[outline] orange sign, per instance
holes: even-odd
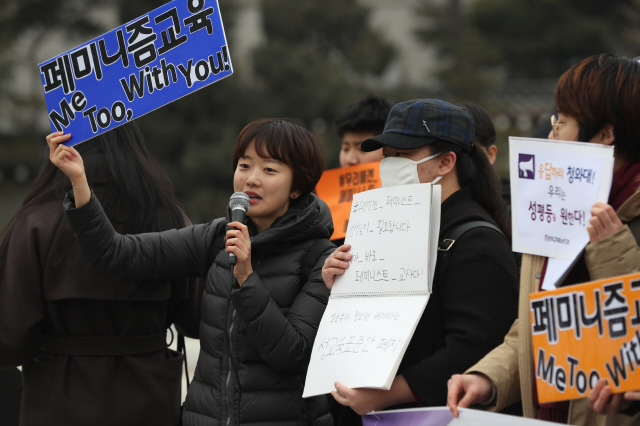
[[[614,393],[640,389],[640,273],[636,273],[530,295],[530,317],[532,328],[535,364],[534,365],[539,401],[543,403],[586,397],[601,377],[607,379]]]
[[[380,161],[356,165],[346,168],[331,169],[324,172],[316,187],[316,192],[319,197],[327,203],[330,208],[335,228],[331,240],[341,239],[345,238],[350,212],[353,195],[371,189],[379,188],[381,185],[379,175],[379,171]]]

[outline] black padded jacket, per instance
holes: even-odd
[[[332,249],[327,249],[312,268],[306,282],[300,283],[301,262],[309,248],[319,239],[327,239],[334,231],[330,213],[325,203],[312,194],[292,202],[288,211],[263,232],[257,233],[250,227],[253,272],[240,288],[228,264],[228,254],[221,249],[221,238],[226,232],[227,219],[221,218],[208,223],[165,232],[134,235],[120,235],[113,229],[94,195],[86,205],[75,209],[72,191],[65,201],[66,215],[88,259],[111,272],[142,279],[194,276],[205,278],[205,291],[202,301],[200,332],[201,349],[193,381],[186,398],[182,420],[185,425],[332,425],[327,396],[302,399],[305,377],[315,336],[330,293],[321,279],[321,267]]]

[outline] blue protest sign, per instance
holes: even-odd
[[[39,65],[40,73],[52,131],[63,131],[72,135],[66,145],[72,146],[138,117],[230,75],[233,71],[217,0],[174,0],[145,15]]]

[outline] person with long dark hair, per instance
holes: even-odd
[[[117,233],[102,212],[99,201],[86,182],[82,159],[76,151],[61,144],[69,136],[56,134],[48,137],[51,161],[69,176],[74,191],[65,200],[66,213],[86,258],[110,271],[133,278],[186,277],[206,277],[200,332],[201,349],[194,378],[184,405],[183,423],[187,425],[215,424],[220,425],[254,424],[269,425],[331,425],[327,396],[302,399],[305,377],[316,333],[327,303],[329,293],[322,280],[321,269],[325,259],[335,248],[328,240],[333,231],[331,216],[327,205],[312,193],[323,171],[324,162],[318,139],[300,124],[282,119],[262,119],[249,124],[239,133],[233,157],[234,191],[245,193],[250,202],[245,223],[230,220],[231,214],[204,224],[158,233],[123,235]],[[231,253],[237,258],[235,263],[230,262]]]
[[[389,391],[372,389],[351,389],[337,382],[333,396],[339,403],[352,408],[355,413],[362,414],[400,404],[440,406],[446,402],[447,381],[453,373],[465,371],[498,344],[516,317],[517,299],[517,270],[508,240],[510,233],[497,177],[484,152],[473,143],[473,118],[466,110],[442,101],[429,99],[397,103],[391,110],[383,134],[363,141],[362,150],[369,151],[382,148],[384,157],[379,168],[383,187],[423,183],[438,183],[442,188],[440,252],[449,254],[446,260],[440,255],[436,266],[432,294],[400,365],[398,373]],[[328,258],[323,268],[323,278],[329,288],[337,276],[343,274],[351,258],[350,245],[342,245]],[[479,221],[488,226],[473,227],[460,235],[454,235],[462,226]],[[453,246],[448,238],[456,239]]]
[[[480,148],[482,148],[487,156],[490,163],[494,164],[496,160],[498,151],[496,144],[496,131],[490,116],[488,112],[481,106],[472,102],[460,102],[457,105],[465,109],[473,116],[474,124],[474,142],[478,144]]]
[[[473,116],[474,122],[474,141],[486,154],[490,163],[494,164],[497,158],[498,150],[496,143],[496,131],[490,116],[488,112],[481,106],[472,102],[461,102],[458,105],[464,108]],[[510,216],[511,195],[510,190],[510,179],[503,176],[500,180],[502,198],[505,202],[507,207],[507,215]]]
[[[166,331],[173,322],[185,333],[193,337],[198,335],[200,297],[202,284],[194,280],[171,281],[159,276],[157,281],[131,280],[103,272],[86,261],[66,219],[61,204],[65,194],[71,187],[69,179],[48,160],[28,194],[22,206],[6,227],[0,246],[0,369],[23,365],[23,390],[20,425],[65,425],[80,424],[103,425],[176,425],[180,416],[182,355],[167,348]],[[187,224],[168,178],[148,152],[137,126],[131,123],[119,127],[77,147],[90,171],[86,179],[104,202],[105,212],[117,229],[122,233],[150,232],[182,227]]]
[[[609,54],[590,56],[572,67],[560,77],[555,90],[555,103],[559,114],[551,117],[550,139],[577,141],[614,146],[614,173],[608,203],[594,203],[586,230],[590,239],[584,251],[563,281],[555,286],[562,287],[634,272],[640,270],[640,235],[626,224],[640,216],[640,64],[630,59]],[[630,407],[631,401],[640,397],[636,392],[612,395],[604,380],[599,382],[587,399],[539,404],[536,396],[531,329],[529,318],[529,294],[541,291],[548,258],[524,254],[522,260],[519,308],[519,317],[501,344],[464,374],[452,376],[449,388],[448,404],[455,416],[458,408],[483,403],[487,409],[497,409],[521,400],[525,416],[567,424],[594,425],[637,425],[640,421],[639,406]],[[629,408],[627,413],[615,414]]]

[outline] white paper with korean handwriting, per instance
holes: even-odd
[[[344,275],[336,279],[328,304],[320,324],[312,352],[303,397],[325,394],[335,390],[334,382],[339,382],[349,387],[365,387],[389,389],[410,340],[429,299],[430,249],[437,241],[438,229],[431,230],[433,184],[419,184],[371,190],[354,195],[345,244],[351,244],[352,260]],[[439,187],[433,200],[439,202]]]
[[[512,201],[513,251],[556,258],[571,261],[583,249],[589,239],[586,227],[589,223],[591,207],[596,201],[607,202],[613,175],[613,147],[599,144],[510,137],[510,170]]]
[[[430,184],[416,184],[374,189],[354,195],[345,242],[351,245],[352,261],[343,276],[337,278],[332,289],[332,296],[346,293],[351,294],[364,292],[393,293],[400,291],[427,291],[429,275],[429,249],[432,233],[430,227],[432,193],[434,186]]]
[[[303,398],[330,393],[335,390],[335,381],[352,388],[365,387],[383,389],[389,389],[417,324],[429,299],[429,294],[405,297],[399,296],[346,298],[334,298],[330,299],[322,319],[314,344],[306,379]]]

